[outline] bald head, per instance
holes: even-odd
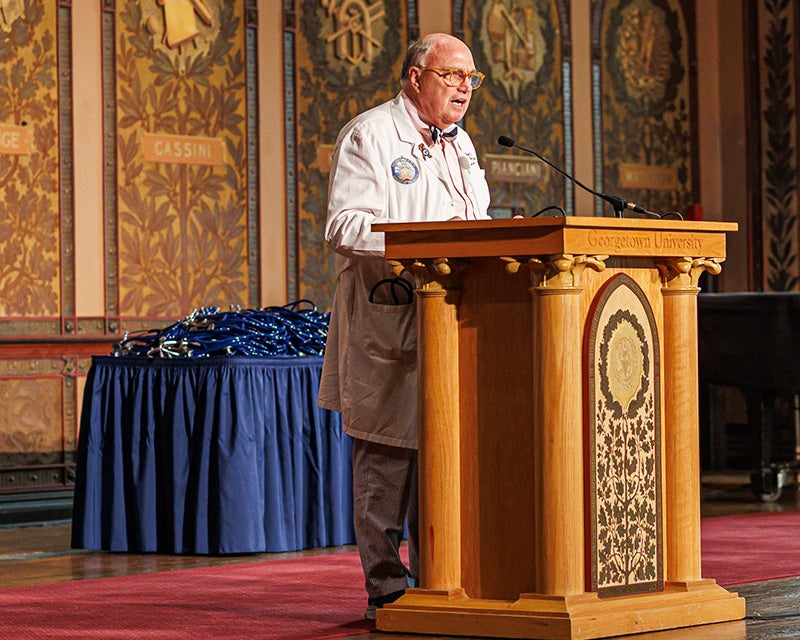
[[[475,70],[472,53],[465,43],[452,35],[441,33],[430,34],[411,44],[404,60],[401,80],[403,92],[416,106],[420,117],[424,123],[445,130],[463,118],[468,108],[473,93],[472,80]]]
[[[471,57],[471,53],[465,43],[457,37],[444,33],[431,33],[411,43],[408,48],[404,58],[401,73],[401,85],[404,89],[408,87],[410,69],[414,66],[420,67],[425,65],[427,59],[433,51],[440,52],[444,55],[451,49],[466,51]]]

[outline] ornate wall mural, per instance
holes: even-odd
[[[417,36],[414,2],[391,2],[384,0],[299,0],[286,10],[289,24],[296,19],[296,30],[286,30],[291,48],[288,58],[293,54],[295,68],[287,67],[287,81],[300,90],[295,95],[296,115],[287,119],[294,125],[288,131],[287,173],[296,176],[295,188],[289,195],[288,209],[290,213],[289,242],[290,250],[296,246],[297,275],[291,274],[290,298],[308,298],[321,308],[327,308],[332,300],[334,284],[333,257],[324,240],[330,158],[337,135],[342,126],[358,113],[393,97],[399,92],[400,67],[408,42]]]
[[[756,120],[748,131],[760,133],[756,145],[759,161],[758,184],[751,185],[757,199],[753,212],[753,266],[753,288],[757,290],[788,291],[800,289],[800,226],[798,218],[797,94],[797,23],[798,3],[794,0],[762,0],[757,3],[757,42],[750,44],[758,53],[758,67],[751,84],[751,94],[757,97],[758,110],[753,115]]]
[[[588,360],[586,379],[589,453],[588,469],[591,524],[589,529],[591,556],[589,560],[592,588],[603,596],[663,589],[663,549],[661,511],[661,444],[659,340],[652,307],[641,289],[628,275],[620,274],[610,280],[597,294],[591,315],[587,320],[586,353]]]
[[[568,172],[572,171],[571,81],[570,61],[566,53],[571,45],[567,3],[563,0],[542,1],[528,0],[492,0],[485,2],[465,2],[456,4],[456,32],[463,27],[463,37],[473,50],[476,67],[486,73],[486,79],[473,98],[465,124],[476,145],[491,188],[493,206],[521,209],[530,215],[549,205],[558,205],[573,213],[573,186],[536,158],[510,152],[497,144],[498,136],[505,135],[530,148]]]
[[[43,317],[59,317],[62,312],[61,285],[61,224],[59,195],[59,139],[57,22],[58,10],[56,3],[39,0],[18,0],[4,4],[0,17],[0,317],[27,318],[32,322],[17,322],[3,330],[4,333],[61,333],[60,322],[44,323],[34,321]]]
[[[592,11],[593,76],[596,186],[599,190],[618,195],[656,212],[683,211],[698,199],[697,166],[693,79],[688,71],[693,67],[693,38],[681,0],[594,0]],[[596,205],[596,215],[614,214],[599,200]]]
[[[253,233],[248,207],[247,68],[244,15],[245,3],[219,0],[142,0],[116,3],[113,59],[105,61],[113,66],[115,149],[116,214],[107,220],[111,256],[108,298],[109,315],[130,319],[122,327],[134,327],[136,318],[176,318],[202,306],[252,305],[256,300],[254,282],[258,257],[252,253]]]

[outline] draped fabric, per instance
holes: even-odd
[[[316,407],[322,357],[280,358],[217,357],[199,360],[95,357],[87,376],[81,419],[73,517],[72,547],[113,551],[210,554],[288,551],[353,543],[352,519],[351,440],[342,431],[339,414]]]

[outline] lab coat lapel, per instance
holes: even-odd
[[[453,142],[454,147],[457,153],[460,169],[467,196],[469,197],[474,213],[479,210],[474,187],[472,183],[472,169],[473,165],[477,165],[477,158],[474,151],[467,146],[463,141],[463,136],[456,136]]]
[[[454,196],[452,184],[445,174],[444,169],[441,162],[431,155],[426,143],[413,124],[402,102],[402,96],[398,95],[392,103],[391,110],[393,120],[400,140],[410,145],[413,157],[418,161],[422,171],[434,174],[444,184],[451,196]]]
[[[472,161],[470,154],[459,136],[456,136],[453,142],[454,147],[458,157],[460,170],[465,184],[469,185],[470,181]]]

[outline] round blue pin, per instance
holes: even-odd
[[[416,181],[419,176],[419,169],[411,159],[401,156],[393,161],[391,167],[393,179],[402,184],[410,184]]]

